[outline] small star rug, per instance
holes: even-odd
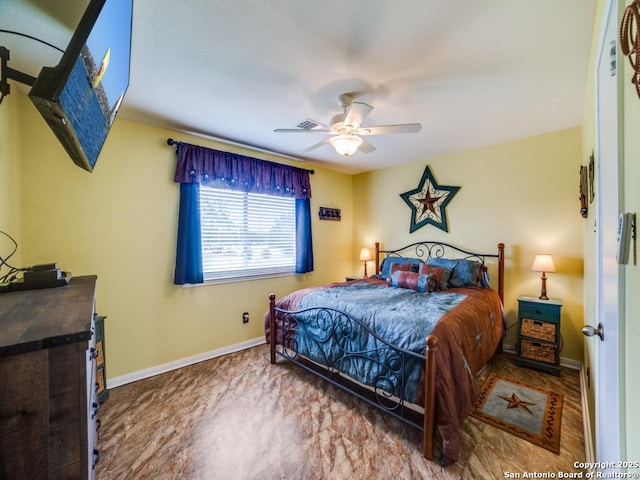
[[[560,436],[563,395],[558,393],[519,382],[502,378],[494,374],[489,374],[481,389],[481,393],[474,405],[471,415],[478,419],[555,453],[559,455],[560,445]]]

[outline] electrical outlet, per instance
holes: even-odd
[[[245,324],[249,322],[250,317],[248,312],[243,312],[242,316],[242,320]]]

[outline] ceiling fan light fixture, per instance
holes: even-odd
[[[346,156],[350,156],[354,154],[358,149],[363,142],[362,138],[356,135],[343,134],[336,136],[330,138],[330,142],[336,151],[341,155]]]

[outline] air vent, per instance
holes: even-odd
[[[309,119],[305,119],[297,124],[297,128],[305,129],[306,130],[310,130],[319,126],[319,124],[318,123],[314,121]]]

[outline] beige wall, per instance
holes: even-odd
[[[22,152],[22,193],[23,259],[25,264],[54,261],[74,275],[98,274],[97,312],[107,316],[106,329],[109,379],[255,339],[263,336],[262,317],[268,306],[268,294],[273,292],[280,296],[302,286],[339,280],[352,273],[352,177],[305,164],[297,164],[317,171],[312,177],[312,212],[316,271],[310,274],[244,282],[184,288],[172,285],[176,236],[179,186],[172,181],[176,151],[165,143],[168,137],[272,160],[276,157],[227,148],[213,142],[124,120],[117,118],[93,173],[86,172],[74,165],[29,100],[23,96],[20,101]],[[342,208],[342,222],[317,220],[319,205]],[[243,326],[241,318],[244,311],[250,312],[251,322]]]
[[[549,296],[562,298],[563,303],[561,332],[565,343],[560,356],[579,361],[583,358],[581,327],[583,323],[582,294],[582,226],[584,221],[579,212],[578,192],[579,168],[581,161],[581,128],[567,130],[367,173],[356,176],[354,182],[355,225],[354,252],[360,245],[371,245],[376,241],[382,242],[384,247],[392,248],[425,239],[441,240],[486,253],[497,252],[497,243],[506,243],[505,307],[509,326],[515,324],[517,317],[517,299],[519,295],[539,295],[541,284],[540,273],[529,271],[536,253],[552,253],[558,271],[548,275],[547,288]],[[411,210],[398,195],[417,187],[427,164],[440,185],[461,186],[460,190],[446,208],[449,228],[448,233],[428,224],[410,235],[409,230]],[[517,339],[514,326],[507,336],[506,343],[514,345]]]
[[[580,157],[580,129],[574,129],[350,177],[315,166],[316,175],[312,176],[316,272],[308,275],[186,288],[172,286],[178,189],[171,179],[175,153],[166,143],[167,136],[226,150],[226,146],[118,118],[93,173],[76,168],[26,97],[17,95],[23,186],[12,194],[21,198],[22,248],[24,264],[54,261],[74,275],[98,274],[97,310],[108,317],[109,377],[112,378],[260,337],[267,295],[272,291],[280,296],[298,287],[335,281],[363,270],[356,258],[359,247],[380,241],[387,246],[401,245],[426,237],[459,243],[487,252],[495,251],[498,241],[507,244],[506,310],[509,324],[515,324],[518,294],[536,294],[540,287],[539,274],[528,270],[536,252],[553,252],[559,272],[549,275],[548,288],[550,295],[563,298],[564,358],[582,359],[582,341],[578,333],[583,321],[581,269],[581,220],[576,194],[577,174]],[[428,225],[409,235],[410,210],[398,195],[416,187],[427,163],[440,184],[462,187],[447,209],[450,234]],[[315,213],[320,205],[342,209],[342,222],[319,221]],[[241,312],[248,311],[253,321],[242,326]],[[515,329],[511,329],[507,343],[515,343]],[[233,150],[273,160],[278,158]]]
[[[0,106],[0,230],[11,236],[18,244],[18,249],[8,262],[11,266],[21,267],[22,250],[21,241],[21,204],[20,200],[21,184],[19,137],[18,129],[19,123],[18,95],[13,94],[5,97]],[[0,255],[5,259],[14,250],[14,244],[4,235],[0,235]],[[6,267],[0,271],[1,276],[9,272]]]

